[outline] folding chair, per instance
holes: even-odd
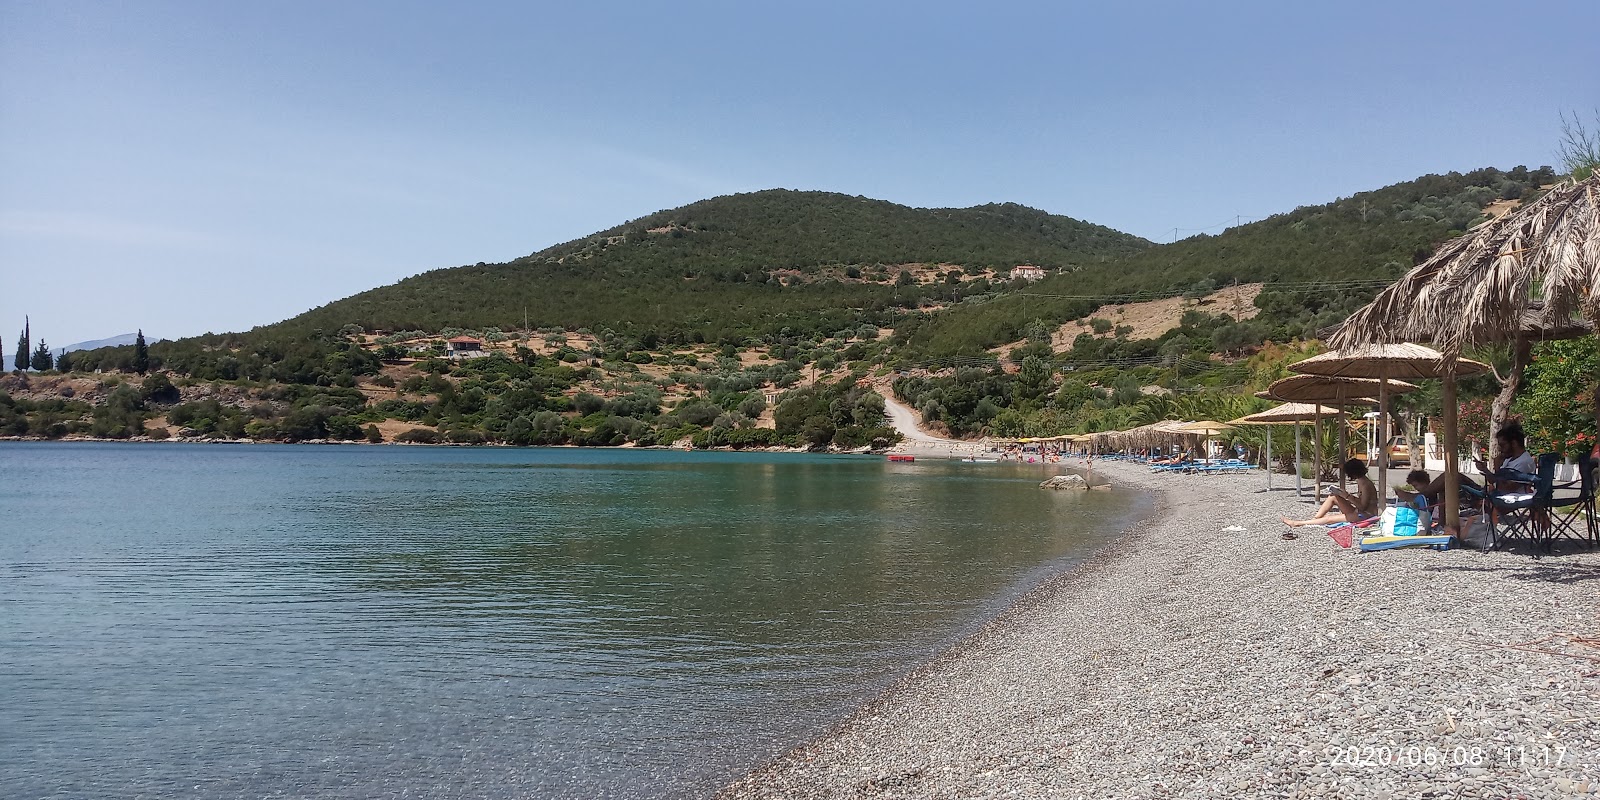
[[[1585,453],[1578,458],[1579,480],[1557,485],[1553,489],[1565,489],[1578,488],[1577,496],[1556,498],[1551,496],[1549,544],[1558,536],[1575,539],[1591,546],[1597,544],[1596,511],[1596,464],[1591,454]]]
[[[1518,539],[1525,539],[1537,544],[1544,539],[1550,524],[1549,514],[1554,488],[1554,477],[1557,455],[1545,454],[1538,457],[1536,475],[1503,469],[1494,474],[1495,480],[1534,484],[1535,489],[1532,495],[1506,495],[1489,492],[1485,497],[1492,511],[1491,524],[1493,547],[1498,549],[1504,543]]]

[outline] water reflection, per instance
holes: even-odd
[[[1078,556],[1115,529],[1130,499],[1118,494],[1040,492],[1038,468],[958,464],[892,465],[869,459],[625,451],[62,445],[0,445],[0,454],[83,499],[67,508],[42,507],[13,487],[0,488],[0,511],[20,524],[0,539],[0,694],[19,700],[0,713],[0,786],[11,796],[53,793],[211,796],[282,791],[323,795],[649,796],[692,795],[815,731],[991,612],[1040,569]]]

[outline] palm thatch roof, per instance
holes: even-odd
[[[1380,380],[1374,379],[1335,377],[1302,374],[1287,377],[1274,382],[1265,390],[1268,396],[1277,400],[1337,405],[1374,405],[1380,388]],[[1417,385],[1392,379],[1387,385],[1386,390],[1388,394],[1399,394],[1415,390]]]
[[[1249,415],[1230,421],[1230,425],[1266,425],[1313,421],[1319,417],[1338,417],[1345,413],[1340,409],[1306,403],[1285,403],[1268,410]]]
[[[1442,245],[1432,257],[1412,270],[1341,324],[1329,339],[1339,349],[1370,343],[1432,342],[1449,355],[1458,355],[1465,346],[1502,341],[1519,334],[1548,338],[1576,335],[1600,324],[1600,175],[1600,171],[1585,180],[1555,187],[1530,205]]]
[[[1413,343],[1365,344],[1329,351],[1290,365],[1289,370],[1296,373],[1340,377],[1414,380],[1437,378],[1445,367],[1446,357],[1437,350]],[[1467,375],[1492,371],[1490,365],[1469,359],[1456,359],[1454,370],[1456,375]]]

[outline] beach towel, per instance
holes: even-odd
[[[1328,529],[1327,533],[1333,541],[1343,548],[1348,549],[1353,546],[1353,527],[1349,524],[1344,524]]]

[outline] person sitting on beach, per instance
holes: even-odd
[[[1403,502],[1410,503],[1417,497],[1423,497],[1431,505],[1436,502],[1430,497],[1430,487],[1435,483],[1429,472],[1423,469],[1414,469],[1406,474],[1406,485],[1395,489],[1397,495]],[[1442,487],[1442,475],[1440,481]]]
[[[1282,521],[1291,527],[1296,527],[1357,522],[1377,515],[1382,502],[1373,483],[1367,476],[1367,465],[1358,459],[1349,459],[1342,467],[1344,475],[1356,483],[1357,493],[1353,495],[1339,488],[1330,489],[1328,497],[1313,517],[1305,520],[1292,520],[1283,516]]]

